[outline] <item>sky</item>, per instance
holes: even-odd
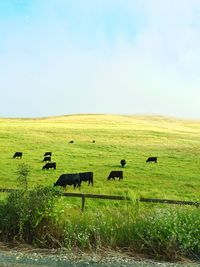
[[[184,118],[200,119],[200,0],[0,0],[0,117],[40,117],[73,114],[97,113],[110,114],[128,114],[132,115],[145,114],[170,116]]]

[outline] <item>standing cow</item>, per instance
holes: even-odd
[[[84,181],[88,181],[88,185],[90,185],[90,183],[91,183],[93,187],[93,172],[82,172],[84,173],[79,173],[80,178],[81,182]]]
[[[126,163],[126,160],[124,159],[123,158],[120,162],[120,163],[122,167],[125,167]]]
[[[42,170],[47,169],[47,170],[52,169],[50,168],[56,169],[56,162],[49,162],[45,164],[42,168]]]
[[[13,158],[20,158],[21,159],[22,158],[22,154],[24,153],[20,152],[15,152],[15,155],[14,153]]]
[[[119,178],[119,180],[123,179],[123,171],[111,171],[107,179],[107,180],[114,179],[115,181],[115,178]]]
[[[48,156],[52,156],[52,152],[45,152],[44,157]]]
[[[76,187],[79,187],[79,190],[81,185],[81,180],[79,174],[77,173],[73,173],[75,174],[62,174],[54,184],[54,186],[61,186],[66,189],[66,186],[69,185],[73,185],[75,190]]]
[[[46,161],[50,162],[51,161],[51,157],[49,156],[45,157],[44,156],[43,162],[48,162]]]
[[[151,162],[157,163],[157,157],[149,157],[146,161],[146,163]]]

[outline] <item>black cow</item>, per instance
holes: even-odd
[[[43,162],[51,161],[51,157],[49,156],[45,157],[44,156]]]
[[[146,164],[148,162],[153,162],[157,163],[157,157],[150,157],[146,160]]]
[[[70,143],[74,143],[74,141],[72,140],[70,141],[68,142]]]
[[[122,159],[120,162],[120,163],[123,168],[126,164],[126,160]]]
[[[115,181],[115,177],[119,178],[119,180],[123,179],[123,171],[111,171],[107,179],[107,180],[114,179]]]
[[[90,183],[91,183],[93,187],[93,172],[82,172],[84,173],[79,173],[80,178],[81,182],[84,181],[88,181],[88,185],[90,185]]]
[[[81,180],[79,174],[77,173],[73,173],[75,174],[62,174],[54,184],[54,186],[61,186],[65,188],[66,190],[66,186],[69,185],[73,185],[75,190],[76,187],[79,187],[80,189],[81,184]]]
[[[49,162],[51,163],[46,163],[42,168],[42,170],[47,169],[47,170],[51,168],[57,169],[56,168],[56,162]]]
[[[95,143],[95,140],[93,140],[93,143]]]
[[[45,152],[44,157],[47,156],[52,156],[52,152]]]
[[[13,158],[20,158],[21,159],[22,158],[22,154],[24,153],[20,152],[15,152],[15,155],[14,153]]]

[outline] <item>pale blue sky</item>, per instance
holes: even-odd
[[[36,117],[82,113],[148,114],[152,114],[200,119],[200,0],[39,0],[0,0],[0,117]]]

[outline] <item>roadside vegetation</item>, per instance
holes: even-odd
[[[119,207],[108,205],[100,209],[92,207],[83,213],[77,206],[69,205],[64,205],[65,202],[59,191],[51,187],[39,187],[28,191],[20,190],[9,194],[8,198],[0,203],[0,240],[4,242],[27,243],[39,248],[66,248],[73,251],[81,250],[86,251],[97,251],[103,249],[116,250],[153,257],[157,259],[174,260],[179,260],[184,257],[199,260],[200,254],[200,243],[199,239],[200,231],[200,213],[198,208],[186,207],[140,207],[136,201],[128,202],[119,208]]]
[[[73,248],[93,251],[100,248],[121,249],[165,259],[177,259],[183,256],[199,259],[200,255],[199,227],[200,215],[199,208],[137,203],[136,198],[143,197],[160,198],[200,201],[199,156],[200,148],[200,122],[187,121],[158,117],[142,117],[99,115],[79,115],[42,119],[1,119],[0,130],[1,149],[0,153],[1,169],[0,188],[7,188],[20,189],[14,193],[1,193],[0,212],[0,240],[7,242],[23,242],[46,248],[61,247]],[[67,187],[68,192],[75,192],[129,196],[131,201],[87,200],[84,214],[80,209],[80,199],[65,198],[61,196],[62,189],[54,188],[53,184],[62,173],[75,173],[73,172],[94,171],[94,188],[83,182],[80,190]],[[42,170],[42,164],[43,154],[47,151],[53,151],[52,160],[57,163],[57,170]],[[110,170],[124,170],[124,181],[106,181]],[[12,159],[13,154],[17,151],[23,151],[23,159]],[[147,164],[146,159],[150,156],[158,156],[158,162]],[[123,169],[120,163],[121,159],[126,159],[126,165]],[[73,145],[68,142],[74,140]]]

